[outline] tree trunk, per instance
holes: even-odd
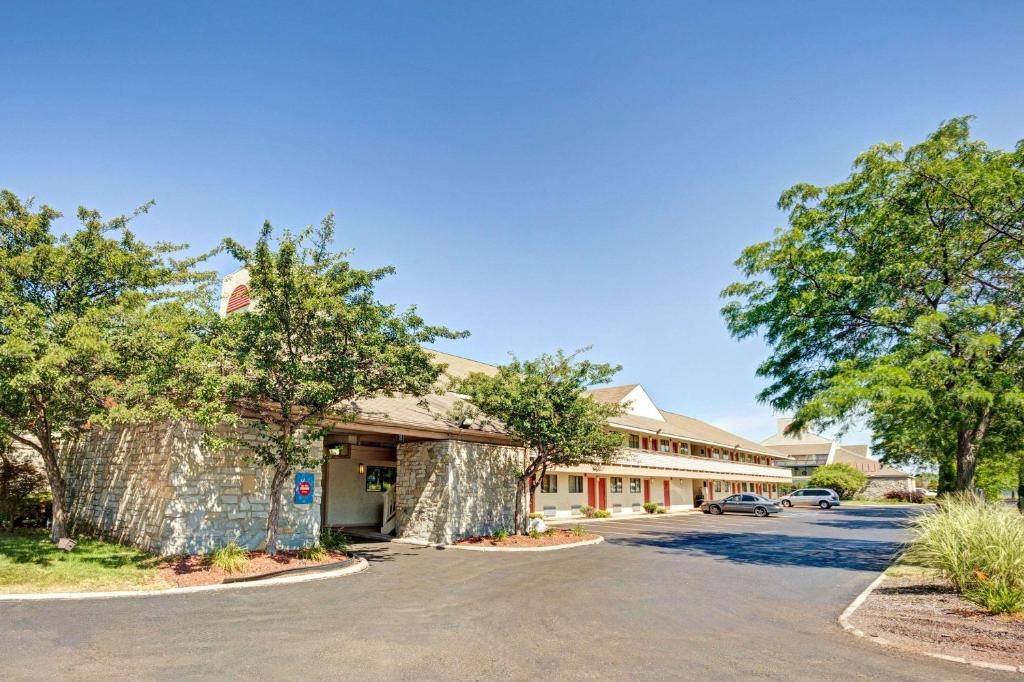
[[[43,460],[52,498],[52,511],[51,540],[55,543],[66,536],[67,530],[67,491],[66,482],[60,469],[52,440],[48,437],[40,438],[41,446],[39,450]]]
[[[970,429],[964,429],[958,432],[956,460],[957,467],[956,484],[956,491],[973,491],[974,486],[978,452],[987,431],[989,420],[989,414],[987,410],[980,414],[975,426]]]
[[[518,478],[517,482],[514,513],[514,526],[517,534],[525,534],[527,531],[528,519],[528,515],[524,513],[526,506],[526,493],[528,476],[525,475]]]
[[[277,552],[277,529],[281,503],[281,493],[291,467],[287,460],[277,462],[271,483],[269,508],[268,512],[266,542],[266,553],[270,556],[275,556]]]

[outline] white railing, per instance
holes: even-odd
[[[384,494],[383,519],[381,529],[381,533],[386,535],[392,533],[396,527],[396,506],[395,487],[393,486]]]

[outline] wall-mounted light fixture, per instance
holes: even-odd
[[[361,474],[365,474],[366,470],[365,464],[361,463],[358,466],[358,473]]]

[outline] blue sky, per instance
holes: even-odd
[[[753,374],[765,351],[759,341],[733,342],[720,319],[718,291],[737,276],[733,263],[743,245],[768,238],[783,219],[774,206],[780,192],[797,181],[824,183],[844,178],[856,153],[878,141],[917,141],[946,118],[974,113],[976,135],[1005,148],[1024,136],[1024,3],[890,2],[874,3],[364,3],[282,3],[275,9],[248,3],[23,3],[5,5],[0,53],[0,185],[72,214],[81,203],[115,215],[153,198],[157,207],[135,225],[146,238],[184,241],[203,251],[227,235],[252,243],[264,218],[280,227],[308,225],[332,209],[338,215],[339,246],[353,249],[359,266],[396,265],[399,273],[381,288],[382,298],[404,304],[417,303],[426,320],[472,331],[470,339],[442,344],[441,349],[486,361],[593,344],[592,358],[622,363],[621,383],[641,382],[661,406],[708,420],[757,440],[774,431],[771,410],[753,400],[762,384]],[[224,274],[235,266],[223,257],[214,264]]]

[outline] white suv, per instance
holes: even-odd
[[[830,489],[811,488],[797,490],[781,498],[781,504],[786,507],[799,506],[816,506],[822,509],[828,509],[834,506],[840,506],[840,502],[839,497],[835,491]]]

